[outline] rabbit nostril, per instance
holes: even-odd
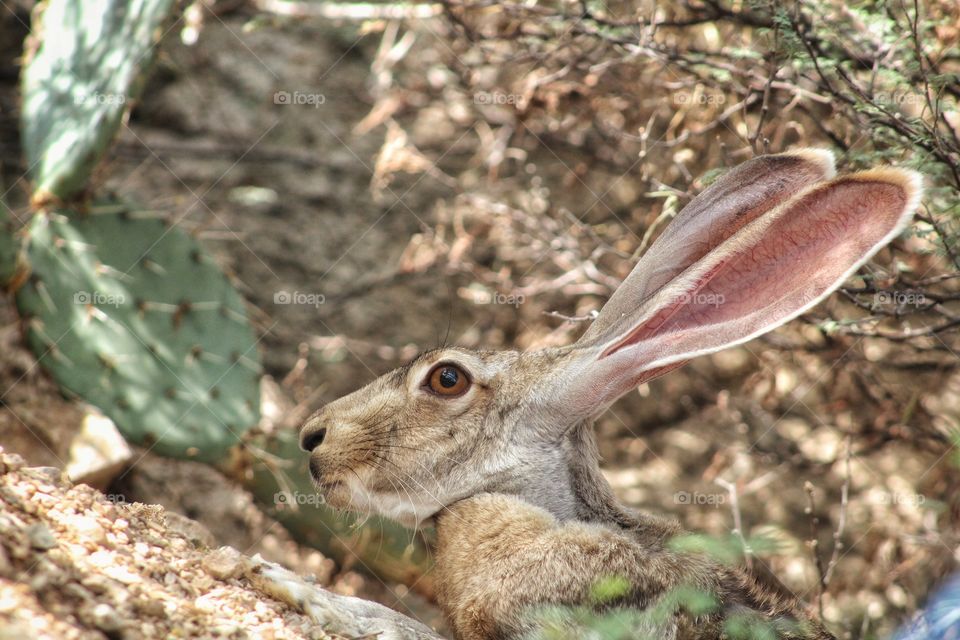
[[[325,426],[304,434],[301,439],[301,448],[308,453],[311,452],[323,442],[327,430]]]

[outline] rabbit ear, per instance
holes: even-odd
[[[607,302],[599,315],[579,341],[581,345],[604,341],[606,337],[621,333],[635,321],[637,310],[661,288],[744,226],[796,194],[808,186],[835,177],[833,154],[827,150],[808,148],[775,155],[761,156],[747,161],[728,171],[697,196],[680,212],[651,246]]]
[[[590,417],[638,384],[677,367],[692,358],[749,340],[789,321],[822,300],[905,227],[918,204],[923,186],[919,174],[903,170],[877,169],[809,186],[776,206],[768,207],[758,199],[746,205],[754,219],[738,226],[736,216],[724,210],[720,240],[716,240],[706,221],[714,216],[707,202],[699,220],[685,219],[685,227],[695,223],[706,230],[700,233],[674,232],[668,242],[696,242],[699,249],[663,244],[658,254],[678,256],[663,273],[672,274],[665,279],[651,263],[652,277],[633,272],[610,301],[617,297],[616,317],[606,317],[611,310],[605,307],[597,321],[606,321],[599,331],[587,333],[573,348],[555,379],[561,387],[550,390],[564,416]],[[626,301],[637,303],[628,309]],[[699,246],[710,246],[704,253]]]

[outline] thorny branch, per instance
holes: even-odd
[[[890,22],[878,25],[838,3],[834,15],[815,15],[803,3],[775,2],[736,6],[714,0],[651,12],[612,3],[602,13],[585,5],[447,0],[442,5],[448,28],[463,38],[457,50],[461,89],[474,96],[504,96],[516,105],[514,112],[522,124],[514,130],[506,146],[523,147],[526,131],[540,118],[553,119],[562,126],[534,132],[539,143],[558,149],[570,143],[578,118],[590,123],[600,135],[579,139],[578,148],[601,161],[624,167],[640,166],[641,179],[653,180],[651,148],[668,149],[714,131],[725,160],[734,163],[748,156],[729,157],[726,141],[760,152],[784,148],[803,129],[815,128],[844,152],[839,161],[844,170],[895,162],[916,166],[927,175],[929,188],[925,214],[919,215],[911,236],[872,264],[862,286],[845,288],[844,296],[865,314],[836,310],[837,317],[816,320],[829,334],[874,337],[949,351],[960,319],[952,304],[958,300],[960,265],[955,217],[960,213],[960,118],[955,119],[959,63],[948,44],[930,36],[937,18],[918,2],[885,5]],[[656,108],[631,105],[629,91],[621,86],[619,128],[609,127],[600,98],[583,105],[592,88],[651,73],[661,74],[664,91]],[[712,108],[715,115],[710,126],[674,133],[674,128],[697,108]],[[520,64],[526,76],[503,73],[489,86],[477,80],[489,65]],[[638,253],[647,245],[660,221],[654,207]],[[694,179],[683,161],[672,160],[670,169],[689,184]],[[913,156],[891,156],[890,148],[912,149]],[[707,24],[720,34],[711,41],[703,30]],[[681,189],[681,205],[695,188]],[[479,104],[481,118],[491,110]],[[896,24],[908,24],[906,35]]]

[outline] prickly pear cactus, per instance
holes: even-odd
[[[25,318],[29,340],[41,362],[65,390],[101,408],[131,441],[154,447],[158,453],[219,462],[244,431],[257,423],[259,415],[259,357],[241,298],[219,268],[192,238],[158,219],[141,216],[124,204],[83,205],[91,175],[118,128],[131,100],[141,91],[145,73],[174,4],[173,0],[47,0],[37,18],[23,73],[22,139],[35,187],[32,202],[37,209],[25,231],[22,249],[16,237],[11,245],[20,255],[18,275],[31,274],[25,282],[14,282],[18,306]],[[7,249],[0,239],[0,270]]]
[[[423,541],[390,522],[358,528],[318,503],[288,510],[302,496],[314,495],[294,433],[252,436],[249,448],[234,448],[245,432],[259,422],[259,354],[241,297],[198,243],[182,231],[120,203],[105,202],[88,208],[91,176],[143,82],[143,76],[174,0],[48,0],[34,29],[34,47],[28,45],[23,76],[22,141],[35,186],[32,219],[17,237],[7,232],[0,211],[0,283],[14,290],[33,352],[65,391],[94,405],[112,418],[128,440],[152,447],[155,452],[173,457],[192,457],[225,467],[256,449],[268,453],[238,476],[267,506],[280,507],[278,515],[298,538],[336,555],[354,557],[380,575],[422,585],[429,558]],[[289,483],[270,463],[292,470]],[[4,279],[9,264],[14,264],[11,279]]]
[[[9,211],[4,203],[0,200],[0,291],[4,291],[13,284],[22,268],[23,262],[21,251],[21,240],[16,234],[16,227]]]
[[[36,187],[34,199],[44,201],[53,198],[67,200],[82,190],[120,125],[129,101],[137,97],[143,81],[143,71],[152,61],[154,47],[172,8],[173,0],[48,0],[38,24],[34,24],[36,50],[27,54],[28,62],[23,73],[22,142]]]
[[[36,213],[27,231],[26,256],[33,272],[17,293],[17,304],[27,323],[29,342],[43,365],[64,389],[95,405],[111,417],[129,440],[151,447],[160,454],[215,462],[223,459],[245,430],[257,424],[259,413],[259,364],[254,333],[249,323],[241,297],[217,265],[192,237],[154,217],[139,215],[124,205],[108,203],[92,206],[88,212],[58,211]]]

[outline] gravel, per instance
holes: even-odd
[[[0,450],[0,638],[72,639],[77,638],[333,638],[301,612],[253,587],[241,570],[244,556],[232,548],[210,549],[187,531],[181,515],[172,517],[161,507],[137,503],[115,504],[87,485],[72,485],[56,470],[26,467],[21,457]]]

